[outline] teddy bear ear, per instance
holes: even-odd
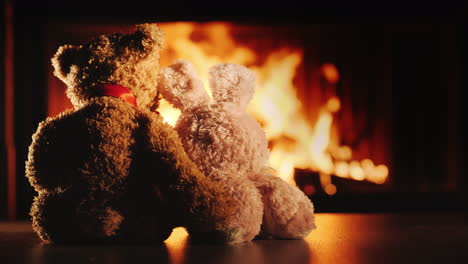
[[[214,66],[210,69],[209,78],[210,86],[214,100],[219,103],[233,103],[239,106],[240,108],[245,109],[252,97],[254,92],[255,77],[252,71],[245,67],[240,65],[228,63],[223,63]]]
[[[137,25],[137,30],[142,33],[148,39],[149,39],[160,48],[163,46],[164,42],[164,35],[163,33],[158,27],[155,23],[144,23],[146,24],[141,24]]]
[[[52,64],[54,68],[54,74],[60,79],[65,82],[72,66],[75,62],[78,55],[81,49],[81,46],[66,45],[59,47],[59,48],[51,60]]]

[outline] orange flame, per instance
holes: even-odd
[[[339,80],[339,74],[338,70],[334,64],[328,63],[326,63],[321,66],[321,73],[324,78],[330,83],[332,84],[336,84]]]
[[[303,59],[302,51],[283,48],[270,53],[264,63],[258,65],[256,53],[251,49],[243,46],[235,41],[229,31],[232,25],[225,23],[216,22],[203,24],[187,22],[176,23],[159,23],[165,33],[167,46],[161,58],[161,65],[166,66],[179,58],[187,59],[193,63],[204,83],[208,84],[208,71],[210,67],[218,63],[227,62],[245,65],[255,72],[257,78],[256,92],[252,101],[249,105],[248,110],[262,125],[271,144],[269,165],[275,169],[280,177],[294,185],[294,168],[309,169],[320,172],[322,185],[326,193],[333,195],[337,191],[336,186],[331,183],[331,175],[358,180],[365,180],[380,184],[385,182],[388,176],[388,168],[384,165],[375,165],[369,158],[361,161],[352,160],[352,150],[347,146],[339,146],[339,137],[332,137],[333,114],[341,109],[341,103],[338,97],[331,97],[319,111],[319,115],[315,124],[311,126],[302,109],[302,104],[296,94],[297,90],[293,82],[294,77]],[[163,100],[158,110],[169,124],[174,125],[180,113],[169,104]],[[339,73],[335,65],[328,63],[321,66],[322,77],[333,85],[339,81]],[[208,87],[204,88],[211,94]]]

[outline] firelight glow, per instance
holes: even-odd
[[[328,82],[332,84],[336,84],[339,80],[339,74],[338,70],[334,64],[328,63],[324,63],[321,67],[321,71],[322,75]]]
[[[330,196],[337,192],[336,187],[329,180],[331,175],[358,180],[365,180],[379,184],[384,183],[388,176],[388,168],[384,165],[376,165],[369,159],[358,161],[352,159],[352,151],[350,147],[341,145],[339,136],[332,136],[333,120],[333,115],[341,109],[341,102],[339,98],[332,95],[323,106],[317,110],[319,114],[315,124],[311,124],[304,112],[302,101],[298,98],[294,81],[297,71],[303,60],[302,50],[284,48],[273,50],[261,63],[254,50],[236,42],[230,32],[231,25],[227,23],[215,22],[207,23],[175,22],[177,23],[159,23],[160,28],[166,33],[166,47],[161,58],[161,66],[167,66],[175,60],[181,58],[191,61],[205,85],[205,89],[211,94],[207,86],[209,68],[218,63],[226,62],[244,65],[256,73],[256,92],[252,101],[248,106],[248,110],[262,125],[269,141],[271,154],[269,164],[277,172],[278,176],[294,185],[294,168],[309,169],[320,173],[321,184]],[[158,110],[170,125],[175,125],[180,112],[163,100]],[[340,77],[337,67],[333,64],[327,63],[320,68],[323,78],[331,84],[336,84]],[[203,31],[202,38],[194,38],[195,29]]]

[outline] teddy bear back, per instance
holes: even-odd
[[[138,106],[146,106],[152,103],[156,95],[157,71],[160,50],[163,44],[163,34],[155,24],[142,24],[137,26],[137,30],[133,33],[125,34],[117,33],[109,35],[102,35],[83,45],[78,46],[70,45],[64,45],[59,48],[51,61],[54,68],[54,74],[67,85],[67,95],[76,109],[82,106],[91,98],[97,95],[96,87],[102,84],[117,84],[128,88],[136,97]]]

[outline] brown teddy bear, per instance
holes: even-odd
[[[163,43],[163,35],[155,24],[141,24],[133,33],[123,34],[102,35],[81,46],[65,45],[59,48],[52,60],[55,75],[67,85],[67,96],[75,107],[40,123],[30,146],[28,159],[26,163],[26,175],[37,192],[31,211],[34,231],[45,241],[63,243],[88,242],[160,242],[166,239],[175,226],[184,226],[195,235],[202,234],[215,239],[225,239],[217,235],[229,232],[223,223],[228,216],[235,214],[238,208],[225,193],[225,187],[208,179],[188,157],[175,131],[158,114],[149,110],[158,97],[157,85],[159,53]]]

